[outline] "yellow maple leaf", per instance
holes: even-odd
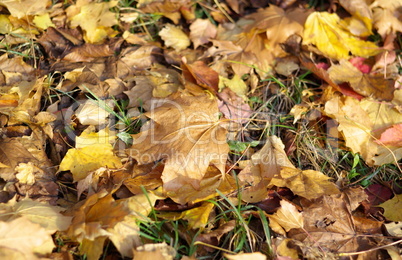
[[[60,165],[59,170],[64,171],[70,170],[73,175],[74,181],[78,181],[84,179],[90,172],[98,169],[98,168],[106,166],[112,168],[119,168],[123,166],[119,158],[113,154],[113,149],[112,145],[108,144],[94,144],[80,148],[74,148],[69,150],[63,159]]]
[[[347,59],[349,56],[349,52],[356,56],[365,57],[373,56],[379,53],[380,49],[372,42],[365,41],[353,36],[351,32],[347,30],[345,22],[339,18],[339,17],[336,13],[320,12],[315,12],[310,14],[306,21],[305,26],[303,41],[304,44],[314,44],[322,53],[330,58],[337,59]]]
[[[380,208],[381,206],[384,210],[384,214],[383,214],[388,220],[398,222],[398,221],[402,221],[402,211],[400,210],[402,207],[402,194],[397,194],[399,195],[396,195],[391,199],[379,205]]]
[[[76,5],[70,6],[67,10],[67,14],[71,23],[71,27],[75,28],[79,26],[85,31],[84,38],[86,42],[93,43],[100,43],[108,36],[114,36],[116,33],[111,27],[117,24],[117,19],[116,14],[108,10],[117,5],[118,1],[114,1],[98,3],[91,3],[87,1],[78,1]]]
[[[340,192],[336,185],[328,180],[332,179],[320,172],[312,170],[303,170],[287,167],[283,167],[280,173],[271,180],[270,185],[274,185],[278,187],[287,187],[294,193],[305,198],[310,199],[320,198],[323,195],[339,194]]]

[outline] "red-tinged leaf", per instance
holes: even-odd
[[[183,62],[182,67],[182,72],[185,79],[186,80],[199,85],[215,94],[217,93],[219,84],[219,74],[215,71],[207,66],[203,61],[197,61],[191,64]]]
[[[377,142],[375,143],[393,146],[402,146],[402,123],[400,124],[393,125],[391,128],[389,128],[382,133],[380,139],[375,141]]]
[[[349,62],[363,73],[368,74],[366,73],[370,73],[371,69],[370,65],[364,62],[368,59],[361,57],[354,57],[350,59],[349,58]]]

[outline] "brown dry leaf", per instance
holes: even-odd
[[[346,146],[350,148],[354,154],[359,152],[368,165],[380,165],[388,163],[393,163],[402,158],[402,149],[399,147],[385,146],[374,141],[380,138],[380,133],[391,126],[402,122],[402,116],[392,105],[385,103],[381,103],[367,99],[360,101],[350,97],[335,97],[325,103],[325,113],[336,120],[339,124],[338,129],[343,135],[346,142]]]
[[[89,1],[78,1],[77,4],[69,6],[66,10],[68,18],[70,21],[70,25],[73,29],[79,26],[85,31],[84,37],[85,41],[91,43],[100,43],[108,36],[114,36],[116,33],[111,27],[117,24],[116,14],[108,10],[118,4],[118,1],[114,1],[98,3],[93,3]]]
[[[303,44],[313,44],[326,56],[333,59],[345,59],[349,58],[349,53],[362,57],[369,57],[378,54],[381,50],[372,42],[362,40],[352,35],[345,27],[342,23],[343,22],[336,13],[320,12],[313,12],[306,20],[303,40]]]
[[[251,259],[258,260],[266,260],[267,258],[268,257],[260,252],[254,252],[252,253],[240,253],[236,255],[231,255],[227,253],[224,253],[224,255],[227,259],[232,260],[247,260]]]
[[[304,226],[304,231],[296,231],[289,235],[289,237],[300,241],[307,246],[312,245],[316,246],[318,245],[325,250],[329,250],[337,252],[356,252],[363,248],[367,249],[373,246],[368,237],[362,234],[368,233],[373,234],[381,234],[381,223],[364,218],[363,222],[352,216],[349,202],[345,194],[336,194],[329,196],[325,195],[303,206]]]
[[[181,51],[187,48],[191,43],[189,38],[180,28],[170,24],[166,24],[163,29],[159,31],[159,35],[163,40],[166,46],[174,48],[177,51]]]
[[[243,47],[230,41],[218,40],[211,40],[214,46],[210,48],[206,54],[208,56],[212,56],[216,57],[223,56],[222,61],[216,61],[225,64],[229,64],[232,68],[235,73],[236,74],[241,76],[248,73],[252,70],[251,65],[258,63],[258,60],[255,54],[250,51],[246,51]],[[261,51],[261,48],[253,48],[256,47],[251,44],[248,48],[257,52]],[[230,62],[235,61],[237,62]]]
[[[193,63],[187,63],[184,61],[182,65],[182,72],[184,77],[186,81],[196,84],[210,91],[211,93],[216,94],[218,90],[219,84],[219,74],[215,71],[209,67],[202,61],[196,61]]]
[[[331,80],[338,84],[345,82],[349,83],[353,90],[362,95],[368,97],[370,96],[376,99],[383,101],[390,101],[393,99],[394,85],[394,81],[389,79],[384,78],[384,75],[378,75],[364,74],[350,62],[346,60],[340,60],[338,65],[332,65],[328,70],[329,76]]]
[[[125,216],[129,215],[129,210],[125,207],[123,203],[114,200],[111,194],[107,194],[104,190],[87,198],[81,206],[76,208],[73,214],[73,219],[71,224],[67,231],[68,237],[75,239],[82,244],[79,252],[87,254],[88,259],[95,260],[102,254],[104,241],[111,233],[106,229],[112,229],[118,223],[124,220]]]
[[[256,21],[245,28],[245,30],[248,31],[257,29],[261,31],[265,31],[268,40],[269,50],[271,52],[276,56],[282,56],[285,54],[279,44],[286,41],[289,36],[295,34],[302,34],[304,28],[303,27],[304,24],[308,15],[308,10],[299,8],[291,9],[285,11],[285,10],[274,5],[271,5],[267,8],[263,9],[259,9],[257,13],[252,14],[245,17],[247,19],[252,19]]]
[[[14,175],[16,166],[21,163],[27,163],[31,162],[31,163],[36,161],[35,157],[29,152],[19,140],[18,138],[2,138],[0,141],[0,161],[9,167],[5,168],[0,168],[0,177],[7,181],[12,180],[16,177]]]
[[[215,26],[211,23],[209,19],[196,19],[195,21],[191,23],[190,28],[190,39],[193,43],[195,49],[199,46],[206,43],[210,42],[210,40],[215,38],[217,31],[216,26]]]
[[[402,211],[400,210],[402,205],[402,194],[397,194],[391,199],[379,205],[380,208],[381,206],[384,210],[384,211],[383,215],[388,219],[386,220],[394,221],[399,222],[397,221],[402,221]]]
[[[210,98],[206,96],[197,96],[199,97],[187,96],[182,93],[173,94],[170,99],[161,100],[160,106],[144,114],[151,119],[147,129],[138,134],[134,135],[134,143],[130,151],[130,155],[136,159],[140,164],[150,163],[161,159],[165,159],[165,166],[162,176],[165,191],[176,191],[186,184],[190,184],[196,189],[200,187],[200,182],[207,171],[208,166],[211,164],[216,166],[223,175],[225,171],[225,166],[229,150],[226,140],[226,129],[221,126],[216,100]]]
[[[191,183],[184,184],[181,187],[174,191],[165,191],[166,195],[177,203],[184,204],[188,202],[195,203],[216,197],[219,194],[215,191],[218,190],[224,194],[228,194],[235,190],[236,184],[235,179],[231,175],[227,174],[223,175],[216,167],[210,166],[202,179],[199,184],[199,188],[195,189]]]
[[[65,171],[70,170],[73,176],[75,182],[83,179],[87,177],[90,172],[98,169],[98,168],[106,166],[112,168],[119,168],[123,166],[119,158],[113,154],[113,149],[112,145],[108,144],[94,144],[80,148],[73,148],[69,150],[65,156],[60,164],[59,171]]]
[[[269,226],[276,232],[283,234],[281,230],[282,228],[288,232],[292,229],[303,229],[304,224],[303,221],[303,213],[299,212],[295,206],[291,203],[284,200],[280,201],[281,206],[276,213],[272,215],[268,215],[270,221]]]
[[[33,223],[39,224],[39,225],[50,233],[66,230],[69,226],[71,222],[71,217],[63,216],[60,212],[64,211],[64,209],[60,207],[56,206],[52,206],[46,203],[36,201],[26,198],[18,202],[14,199],[5,204],[0,204],[0,217],[1,221],[5,222],[9,222],[13,220],[18,218],[23,217],[29,220]]]
[[[134,256],[133,260],[147,260],[151,259],[156,260],[173,260],[175,257],[177,253],[175,249],[165,243],[153,244],[149,243],[142,246],[137,247],[134,251]]]
[[[54,247],[53,240],[51,236],[51,232],[49,232],[39,225],[31,222],[24,217],[20,217],[8,222],[0,222],[0,250],[4,259],[15,259],[12,257],[19,256],[16,259],[41,259],[46,254],[51,253]],[[38,256],[42,255],[42,257]]]
[[[312,170],[305,170],[303,171],[299,169],[286,167],[282,167],[282,169],[279,174],[273,177],[269,185],[272,186],[283,187],[287,187],[294,193],[305,198],[309,199],[313,199],[321,197],[323,195],[339,194],[340,192],[336,185],[328,180],[332,179],[320,172]]]
[[[24,18],[30,15],[35,15],[42,14],[46,12],[46,8],[49,2],[46,0],[2,0],[1,2],[0,0],[0,5],[2,5],[6,7],[11,14],[13,16],[19,19]]]
[[[146,13],[150,13],[152,14],[157,13],[162,15],[168,18],[174,22],[176,24],[178,24],[181,16],[180,11],[184,8],[189,8],[190,4],[190,0],[177,0],[173,1],[167,0],[142,0],[138,2],[138,7],[142,11]]]
[[[402,5],[402,0],[395,0],[391,1],[385,0],[376,0],[369,6],[372,10],[373,14],[373,22],[374,26],[378,31],[378,32],[382,37],[384,39],[386,35],[398,32],[402,32],[402,22],[400,18],[401,16],[401,11],[400,9]]]
[[[284,150],[285,147],[280,138],[276,136],[267,137],[265,145],[256,153],[251,156],[250,169],[248,170],[246,169],[241,172],[238,177],[243,182],[247,182],[253,184],[257,184],[263,179],[272,179],[276,175],[280,173],[282,167],[294,168],[293,164],[289,160]]]
[[[250,163],[239,173],[238,177],[242,184],[253,184],[242,192],[242,200],[249,203],[256,203],[266,199],[268,195],[267,190],[269,181],[276,175],[280,173],[282,167],[287,167],[292,168],[294,167],[288,158],[284,150],[284,145],[279,137],[275,136],[267,137],[265,145],[256,153],[251,156]]]

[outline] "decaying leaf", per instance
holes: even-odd
[[[379,34],[384,37],[388,34],[399,32],[402,32],[402,23],[400,19],[401,13],[400,7],[402,6],[402,1],[400,0],[389,1],[385,0],[375,0],[370,6],[373,12],[374,27],[377,28]]]
[[[138,134],[133,136],[134,140],[134,144],[130,150],[130,155],[134,157],[140,164],[145,164],[160,160],[165,159],[165,166],[162,176],[165,191],[176,191],[186,184],[190,184],[196,189],[200,187],[200,182],[204,176],[210,164],[215,165],[223,175],[225,171],[225,164],[229,150],[226,140],[226,129],[221,126],[222,122],[219,121],[217,104],[215,100],[205,96],[194,97],[179,93],[169,98],[162,101],[158,107],[145,114],[151,121],[147,129]]]
[[[253,258],[251,259],[260,260],[266,260],[267,258],[268,257],[260,252],[255,252],[253,253],[240,253],[236,255],[232,255],[225,253],[224,255],[227,259],[232,260],[247,260]]]
[[[279,174],[273,177],[269,185],[274,185],[278,187],[286,187],[290,189],[294,193],[305,198],[309,199],[313,199],[321,197],[323,195],[339,194],[340,192],[336,185],[328,180],[332,179],[320,172],[312,170],[303,170],[287,167],[283,167]]]
[[[304,44],[313,44],[323,53],[330,58],[337,59],[347,59],[349,56],[349,52],[356,56],[367,57],[374,56],[380,52],[379,48],[374,43],[362,40],[354,36],[342,25],[342,21],[336,13],[331,14],[326,12],[314,12],[306,19],[303,41]]]

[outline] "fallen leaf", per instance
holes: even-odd
[[[388,223],[384,223],[384,225],[388,233],[392,236],[398,237],[402,237],[402,222],[392,222]]]
[[[345,59],[349,58],[349,51],[354,55],[362,57],[369,57],[377,54],[381,51],[374,43],[362,40],[354,36],[342,25],[342,21],[336,13],[318,12],[314,12],[309,15],[306,21],[303,40],[303,44],[313,44],[325,55],[333,59]]]
[[[401,13],[400,8],[402,5],[402,1],[400,0],[389,1],[385,0],[376,0],[369,6],[372,10],[373,14],[373,22],[374,26],[378,31],[378,32],[382,37],[384,39],[386,35],[391,33],[402,32],[402,23],[400,19]]]
[[[52,206],[46,203],[36,201],[26,198],[18,202],[14,199],[5,204],[0,204],[0,211],[2,215],[0,219],[5,222],[9,222],[18,218],[23,217],[29,220],[33,223],[39,224],[39,225],[50,233],[66,230],[69,226],[71,222],[71,217],[65,216],[60,213],[66,209],[56,206]]]
[[[259,9],[256,13],[249,15],[244,18],[248,19],[252,19],[256,21],[248,26],[244,29],[247,31],[258,29],[261,33],[265,31],[268,40],[269,50],[276,56],[282,56],[285,54],[279,44],[286,41],[289,36],[295,34],[302,34],[303,30],[303,25],[305,22],[308,15],[308,11],[300,8],[296,8],[285,10],[274,5],[270,5],[270,6],[264,9]]]
[[[386,147],[375,142],[380,136],[381,131],[394,125],[402,122],[402,115],[395,109],[391,106],[384,103],[380,103],[367,99],[360,101],[350,97],[335,97],[325,103],[325,113],[329,116],[336,119],[339,124],[338,129],[343,135],[347,146],[355,153],[360,153],[363,159],[370,165],[381,165],[387,163],[392,163],[398,160],[402,157],[402,150],[398,147]]]
[[[193,42],[194,48],[195,49],[199,46],[206,43],[210,42],[210,39],[214,39],[217,33],[217,31],[216,26],[215,26],[211,23],[209,19],[196,19],[195,21],[191,23],[190,28],[190,34],[189,39]]]
[[[10,0],[5,0],[7,1],[2,0],[0,4],[1,5],[5,6],[11,14],[13,16],[14,16],[19,19],[23,18],[30,15],[36,15],[45,13],[48,2],[47,0]]]
[[[48,254],[52,252],[54,245],[51,233],[47,231],[39,225],[31,222],[24,217],[20,217],[13,220],[9,222],[0,222],[0,245],[1,251],[5,250],[6,253],[5,257],[11,256],[14,253],[18,254],[21,253],[23,254],[23,258],[18,259],[38,259],[36,256]]]
[[[165,243],[153,244],[149,243],[142,246],[137,247],[134,251],[134,256],[133,260],[146,260],[150,259],[159,260],[172,260],[175,258],[176,254],[176,250],[172,247],[168,245]]]
[[[225,117],[231,120],[240,124],[248,123],[249,118],[252,114],[252,110],[248,104],[244,100],[244,99],[237,95],[229,88],[226,88],[218,94],[221,99],[218,103],[219,110],[225,115]]]
[[[396,209],[400,209],[402,204],[402,194],[397,194],[391,199],[386,201],[378,206],[383,208],[384,209],[384,213],[383,214],[387,219],[388,220],[398,222],[398,221],[402,221],[402,213],[400,210],[396,210]]]
[[[206,96],[191,97],[179,93],[168,99],[162,100],[161,105],[147,113],[145,115],[151,119],[148,129],[144,130],[140,133],[133,136],[134,140],[133,146],[129,151],[131,156],[135,158],[140,164],[149,163],[166,158],[164,170],[162,174],[163,186],[166,191],[176,191],[186,184],[190,184],[196,189],[200,187],[200,182],[207,170],[209,164],[215,165],[223,175],[225,171],[225,165],[229,148],[226,142],[226,129],[222,127],[219,118],[216,100],[210,98]]]
[[[379,139],[375,141],[376,143],[381,144],[392,146],[402,146],[402,124],[396,124],[389,128],[384,131]]]
[[[347,23],[347,27],[350,32],[355,36],[364,37],[368,36],[372,34],[372,14],[371,10],[368,5],[364,0],[353,0],[349,1],[345,0],[340,0],[340,4],[353,16],[345,18],[345,22]]]
[[[283,167],[279,174],[273,177],[269,185],[272,186],[283,187],[287,187],[294,193],[310,200],[313,199],[318,198],[324,195],[339,194],[340,192],[336,185],[328,180],[332,179],[320,172],[312,170],[303,170],[292,168],[287,167]]]
[[[176,51],[180,51],[186,49],[191,43],[189,38],[180,28],[170,24],[166,24],[163,29],[159,31],[159,35],[163,40],[166,46],[174,48]]]
[[[82,148],[73,148],[69,150],[65,156],[60,164],[59,171],[65,171],[70,170],[73,175],[74,181],[76,182],[85,178],[90,172],[95,170],[101,167],[106,166],[112,168],[118,168],[122,167],[121,161],[118,157],[113,154],[113,147],[109,144],[92,144],[94,145],[89,145]]]
[[[293,204],[284,200],[281,200],[280,204],[281,206],[278,210],[277,212],[272,215],[268,215],[270,221],[269,225],[275,232],[284,233],[279,230],[278,229],[276,225],[279,225],[279,227],[285,229],[287,233],[288,232],[292,229],[302,229],[304,225],[303,221],[303,213],[299,212]]]
[[[202,61],[196,61],[193,63],[189,63],[183,62],[182,67],[182,72],[185,80],[198,85],[210,91],[211,93],[216,94],[218,90],[219,84],[219,77],[218,73],[209,67]]]
[[[329,77],[337,84],[348,82],[353,89],[358,93],[362,95],[367,97],[371,96],[374,98],[379,100],[390,101],[393,99],[394,85],[394,81],[384,78],[384,75],[372,75],[363,73],[350,62],[346,60],[340,60],[338,65],[333,65],[328,69]]]
[[[251,259],[260,260],[266,260],[267,258],[268,257],[260,252],[255,252],[253,253],[240,253],[236,255],[232,255],[227,253],[224,253],[224,255],[227,259],[232,260],[247,260],[253,258]]]
[[[118,4],[118,1],[114,1],[98,3],[93,3],[85,1],[80,1],[73,5],[69,6],[66,11],[72,27],[73,28],[80,26],[85,32],[84,38],[86,42],[93,43],[100,43],[108,36],[113,36],[115,33],[111,27],[117,24],[116,14],[108,10],[114,7]]]
[[[106,102],[103,100],[96,101],[94,100],[87,100],[80,105],[76,112],[76,116],[82,125],[103,125],[107,124],[110,113],[113,109],[113,100],[109,100]]]

